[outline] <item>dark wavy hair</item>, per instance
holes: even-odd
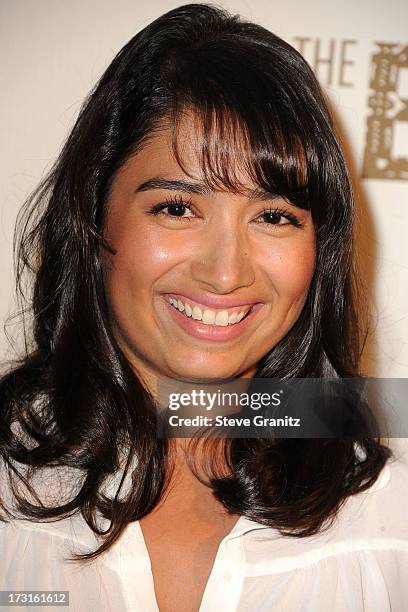
[[[80,511],[93,532],[104,537],[99,549],[73,558],[82,561],[94,559],[117,540],[128,523],[147,515],[163,497],[173,465],[170,441],[156,437],[156,404],[119,347],[112,332],[101,267],[101,250],[110,248],[103,238],[103,226],[114,173],[165,123],[172,127],[174,152],[181,166],[176,135],[184,112],[193,111],[203,127],[201,162],[208,183],[227,190],[240,191],[234,169],[240,161],[259,187],[277,193],[299,207],[311,209],[316,231],[317,258],[315,272],[303,310],[290,331],[261,359],[256,378],[357,378],[365,331],[356,304],[356,270],[353,257],[353,198],[350,180],[325,98],[310,67],[294,48],[264,28],[209,4],[188,4],[165,13],[137,34],[121,49],[89,95],[53,168],[25,205],[16,232],[17,284],[26,314],[32,315],[32,336],[23,358],[9,369],[0,382],[0,455],[17,505],[13,510],[2,503],[4,522],[21,514],[27,521],[58,520]],[[209,465],[207,482],[217,499],[229,510],[279,530],[282,535],[302,537],[314,534],[328,526],[347,497],[372,486],[392,452],[378,438],[357,439],[228,439],[224,446],[229,472],[219,475]],[[44,505],[30,480],[41,468],[78,468],[83,476],[78,490],[64,503]],[[103,485],[123,467],[123,475],[114,495],[107,495]],[[102,531],[96,518],[99,513],[111,523],[108,529]],[[27,271],[34,278],[32,293],[26,294]],[[20,491],[15,479],[38,501],[34,503]],[[132,485],[124,496],[123,484],[130,475]]]

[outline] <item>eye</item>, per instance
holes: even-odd
[[[292,225],[299,228],[303,225],[296,216],[284,209],[277,208],[275,209],[265,209],[259,218],[264,218],[264,222],[256,221],[259,223],[274,226],[279,226]]]
[[[156,215],[162,214],[167,217],[177,220],[190,220],[191,218],[184,215],[186,209],[191,211],[192,203],[191,201],[186,201],[180,196],[177,195],[166,198],[165,202],[157,204],[151,208],[148,212],[149,214]],[[167,213],[163,212],[167,208]]]

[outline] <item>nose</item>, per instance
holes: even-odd
[[[220,222],[208,228],[202,239],[202,243],[191,263],[191,274],[194,281],[203,288],[215,293],[224,294],[232,293],[242,287],[247,287],[252,285],[255,279],[255,272],[251,254],[250,244],[243,230],[228,223]]]

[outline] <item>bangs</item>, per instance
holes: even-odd
[[[296,109],[297,96],[288,90],[288,85],[274,82],[268,74],[257,66],[243,66],[236,57],[229,58],[225,51],[222,60],[210,62],[207,48],[204,63],[191,56],[187,61],[183,56],[182,66],[175,59],[166,83],[172,83],[167,104],[169,125],[172,135],[172,145],[175,158],[185,173],[191,176],[185,166],[179,143],[185,120],[192,119],[192,137],[204,179],[210,189],[245,193],[248,182],[259,187],[261,191],[279,196],[304,209],[311,209],[309,187],[312,173],[317,171],[307,160],[318,157],[309,152],[314,142],[305,129],[308,117],[302,117],[300,103]]]
[[[275,124],[268,124],[268,133],[260,124],[258,117],[250,124],[232,109],[225,106],[212,108],[206,107],[175,108],[171,122],[172,146],[175,159],[186,174],[191,177],[188,168],[183,160],[183,154],[180,146],[181,136],[186,121],[191,121],[192,136],[191,142],[198,157],[198,163],[202,170],[204,183],[212,190],[225,190],[245,195],[254,189],[247,184],[259,186],[260,194],[267,192],[286,199],[295,205],[305,209],[310,209],[306,152],[300,140],[293,132],[283,131],[282,127]]]

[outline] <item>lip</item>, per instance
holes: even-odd
[[[185,331],[190,335],[198,339],[223,342],[235,339],[245,332],[252,323],[264,305],[263,303],[255,303],[251,312],[247,315],[238,323],[225,326],[220,326],[206,325],[201,322],[186,316],[179,311],[165,299],[164,300],[167,308],[174,321]]]
[[[255,300],[239,301],[220,296],[216,297],[215,295],[193,293],[187,294],[168,293],[167,296],[173,297],[182,301],[190,301],[194,302],[200,306],[206,306],[211,309],[230,309],[242,306],[251,306],[260,302]]]

